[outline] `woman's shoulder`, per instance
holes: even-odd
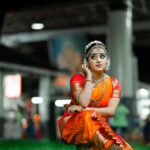
[[[79,77],[84,78],[84,74],[82,73],[77,73],[73,75],[72,74],[72,78],[74,78]]]
[[[121,88],[119,80],[118,81],[117,77],[106,74],[105,77],[106,79],[110,79],[112,83],[113,88],[121,89],[119,88]]]
[[[118,78],[114,76],[108,76],[114,81],[118,81],[119,82]]]
[[[121,89],[120,81],[115,77],[114,76],[110,76],[112,83],[114,89]]]
[[[83,73],[77,73],[73,75],[70,80],[71,84],[73,82],[82,82],[84,80],[84,76]]]

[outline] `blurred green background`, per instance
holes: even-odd
[[[6,140],[8,141],[4,140],[1,140],[0,143],[0,150],[77,150],[77,147],[74,145],[69,145],[64,143],[60,141],[55,142],[57,141],[42,140],[38,141],[32,140],[10,140],[12,141]],[[134,150],[150,150],[150,147],[137,143],[131,143],[131,144],[134,148]]]

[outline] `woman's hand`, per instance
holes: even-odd
[[[85,75],[87,77],[85,78],[92,81],[92,75],[90,70],[87,65],[88,64],[83,64],[81,65],[82,71]]]
[[[85,111],[88,110],[93,110],[93,112],[91,114],[91,118],[94,120],[103,120],[102,114],[101,116],[97,110],[96,109],[98,108],[88,107],[84,109]],[[98,109],[100,109],[99,107]]]
[[[68,112],[74,114],[72,113],[77,113],[82,111],[84,109],[79,105],[73,105],[69,107],[68,108]]]
[[[91,112],[91,117],[93,120],[97,120],[98,116],[98,113],[97,112],[93,112],[92,114]]]

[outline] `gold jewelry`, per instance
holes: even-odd
[[[82,86],[81,83],[75,82],[77,83],[72,83],[70,87],[71,89],[71,91],[78,91],[82,90]]]
[[[106,80],[102,80],[104,81],[100,84],[102,84],[102,89],[101,93],[98,98],[94,99],[91,99],[91,103],[92,102],[94,107],[97,107],[99,103],[100,99],[101,101],[103,97],[105,92],[106,86]]]
[[[94,81],[94,78],[93,80],[94,86],[92,87],[96,87],[102,80],[103,82],[103,80],[105,77],[105,73],[104,73],[101,78],[100,80]]]
[[[85,79],[85,83],[87,81],[88,83],[88,81],[92,83],[92,80],[88,79]]]
[[[71,113],[70,106],[68,109],[68,113]]]

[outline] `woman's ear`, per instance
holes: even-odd
[[[90,68],[89,64],[87,62],[87,67]]]
[[[108,58],[108,61],[107,59],[105,70],[109,70],[110,66],[110,58]]]

